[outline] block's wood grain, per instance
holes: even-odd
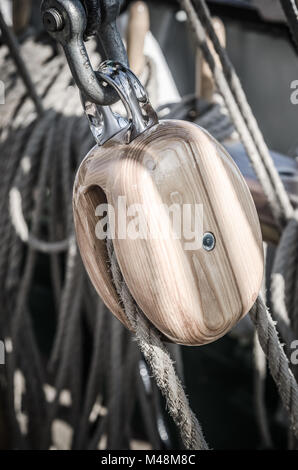
[[[99,219],[94,215],[97,204],[106,200],[114,207],[116,215],[118,196],[126,196],[127,207],[137,202],[148,209],[146,220],[148,227],[155,228],[159,234],[163,233],[168,216],[161,204],[191,204],[193,213],[195,204],[203,204],[203,232],[209,231],[215,235],[216,243],[214,250],[209,252],[201,249],[185,250],[186,239],[171,237],[167,239],[120,239],[116,227],[115,250],[120,267],[126,282],[137,303],[151,322],[172,341],[190,345],[204,344],[219,338],[232,328],[249,310],[257,297],[263,276],[263,254],[261,233],[257,213],[249,190],[240,172],[231,158],[215,140],[194,124],[173,120],[161,122],[136,139],[130,145],[120,145],[109,141],[101,148],[95,147],[82,162],[75,181],[73,203],[77,238],[84,264],[95,287],[109,308],[123,323],[127,323],[111,280],[104,241],[98,240],[95,235],[95,226]]]

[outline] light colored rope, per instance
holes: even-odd
[[[196,42],[203,52],[204,58],[212,71],[217,86],[225,101],[227,107],[246,150],[258,178],[261,183],[273,214],[279,226],[283,226],[286,220],[291,217],[293,210],[290,202],[263,138],[248,104],[240,83],[235,71],[230,63],[224,50],[221,46],[214,30],[211,18],[205,3],[203,0],[195,1],[196,11],[191,0],[180,0],[182,8],[186,11],[189,23],[193,31]],[[220,60],[221,67],[218,66],[208,45],[207,40],[207,36],[204,27],[205,27]]]
[[[282,237],[281,243],[273,277],[273,306],[285,335],[289,338],[289,317],[286,306],[285,294],[286,286],[281,266],[289,265],[287,280],[291,279],[293,284],[294,258],[290,259],[289,255],[294,249],[288,245],[293,242],[296,228],[294,212],[291,203],[276,169],[253,114],[248,104],[240,82],[226,52],[222,47],[215,32],[209,11],[204,0],[179,0],[186,12],[198,45],[202,50],[204,57],[213,73],[214,78],[218,88],[223,97],[258,178],[262,186],[276,221],[280,228],[287,224],[286,230]],[[298,420],[298,388],[294,377],[289,367],[288,361],[280,342],[271,316],[267,310],[264,302],[260,296],[251,311],[251,317],[255,324],[260,343],[268,360],[270,371],[277,385],[282,401],[289,412],[294,433],[297,435]],[[208,34],[222,67],[218,67],[207,41]]]
[[[56,287],[57,324],[51,358],[47,368],[41,362],[41,371],[55,391],[55,398],[49,403],[44,403],[43,388],[44,380],[34,381],[35,368],[31,374],[24,373],[28,391],[32,388],[42,396],[34,400],[24,407],[33,426],[33,418],[44,424],[36,428],[36,442],[32,444],[30,435],[15,445],[20,448],[26,438],[26,444],[48,448],[51,442],[51,426],[55,418],[60,416],[59,396],[63,387],[69,389],[72,402],[68,418],[74,434],[72,448],[97,448],[99,439],[120,422],[117,413],[121,412],[121,422],[126,421],[126,442],[131,438],[130,424],[137,397],[133,389],[135,381],[131,378],[139,374],[134,350],[138,352],[136,345],[127,351],[123,373],[132,389],[115,387],[107,393],[105,405],[110,407],[107,416],[100,417],[95,424],[89,420],[90,408],[96,400],[98,393],[104,394],[106,381],[110,374],[109,361],[110,348],[118,357],[121,352],[116,335],[108,339],[105,326],[100,322],[94,325],[93,301],[86,312],[81,307],[82,302],[89,303],[90,293],[83,288],[83,272],[72,235],[73,231],[71,212],[71,186],[74,168],[93,144],[86,119],[75,117],[81,112],[76,91],[69,83],[70,75],[67,66],[54,75],[53,83],[41,79],[41,72],[50,67],[45,59],[45,68],[37,66],[36,82],[46,110],[38,123],[32,113],[32,105],[27,99],[21,104],[23,84],[16,103],[11,99],[12,89],[8,96],[9,110],[15,117],[10,127],[13,141],[17,132],[21,134],[24,125],[32,125],[31,131],[25,131],[20,150],[14,159],[10,160],[6,154],[3,175],[7,180],[3,201],[6,216],[1,218],[0,231],[5,233],[6,241],[0,252],[5,262],[0,266],[5,280],[10,271],[9,291],[16,290],[23,275],[22,258],[27,251],[34,254],[28,268],[20,304],[26,304],[39,250],[47,254],[55,261],[61,275]],[[96,344],[90,373],[89,392],[82,400],[84,424],[82,434],[78,424],[82,374],[80,361],[81,345],[80,337],[86,314],[90,323],[90,337],[92,342],[100,335]],[[16,340],[13,345],[14,360],[9,369],[12,377],[20,357],[24,362],[29,351],[23,351]],[[114,417],[110,411],[112,403],[111,391],[124,395],[129,406],[114,408]],[[38,218],[41,230],[35,233],[29,231],[35,206],[41,201]],[[17,321],[21,339],[26,335],[27,344],[33,336],[32,344],[35,348],[35,336],[22,332],[25,317],[22,308]],[[51,144],[51,164],[45,166],[43,149],[48,139]],[[155,407],[148,401],[147,414],[156,426]],[[124,440],[118,431],[113,438],[115,447]],[[35,49],[31,54],[36,60],[38,52],[44,53],[44,49],[32,44]],[[58,258],[58,251],[68,249],[66,259]],[[7,327],[17,322],[12,320],[16,313],[13,309]],[[6,171],[7,161],[11,162],[11,171]],[[44,166],[42,181],[37,177]],[[59,200],[53,199],[53,192],[58,192]],[[6,121],[6,116],[0,115],[1,122]],[[13,153],[7,142],[7,153]],[[142,398],[147,399],[145,392],[141,390]],[[42,194],[41,198],[35,199],[35,194]],[[45,241],[38,238],[41,234],[45,237]],[[47,230],[51,235],[47,242]],[[49,231],[52,223],[55,230]],[[6,137],[1,133],[5,145]],[[110,340],[115,344],[108,347]],[[55,242],[56,237],[63,242]],[[41,407],[44,415],[38,412]],[[3,302],[5,312],[7,304]],[[120,423],[120,430],[125,428]]]
[[[267,364],[266,358],[259,341],[257,332],[255,328],[253,342],[253,353],[254,375],[254,397],[256,416],[263,448],[273,448],[273,443],[271,435],[266,406],[265,394],[266,392]],[[261,294],[267,304],[266,281],[264,277],[261,288]],[[264,258],[266,264],[268,260],[268,246],[264,244]]]
[[[218,54],[225,77],[228,82],[239,109],[246,123],[248,129],[255,143],[261,158],[261,162],[265,167],[268,175],[271,180],[274,191],[279,201],[280,207],[285,218],[289,219],[293,213],[293,209],[289,197],[287,193],[265,142],[254,115],[248,103],[240,81],[226,51],[221,45],[214,28],[210,13],[206,4],[205,0],[193,0],[196,6],[198,14],[206,28],[208,34],[212,40],[216,53]]]
[[[107,239],[107,246],[109,258],[111,265],[111,271],[115,286],[119,296],[123,304],[126,315],[135,333],[136,339],[143,354],[150,367],[157,384],[165,398],[169,412],[180,431],[182,440],[187,449],[197,449],[206,450],[208,447],[205,440],[199,423],[191,409],[183,387],[177,375],[170,355],[164,343],[161,339],[158,333],[145,317],[136,304],[122,276],[115,254],[112,240]]]
[[[297,261],[298,221],[298,211],[296,211],[284,230],[281,237],[275,256],[271,277],[271,297],[273,308],[274,317],[278,322],[278,327],[283,338],[288,345],[294,340],[296,331],[293,331],[294,322],[298,322],[292,312],[295,308],[295,281],[297,277]]]
[[[203,449],[207,448],[199,423],[189,407],[188,401],[182,386],[176,375],[174,367],[166,347],[156,331],[142,315],[131,296],[123,280],[118,266],[111,255],[111,267],[117,289],[125,307],[127,316],[136,332],[136,337],[141,350],[151,367],[158,385],[165,396],[169,410],[174,420],[180,429],[185,446],[191,449]],[[267,356],[271,372],[276,382],[283,401],[290,414],[294,430],[297,434],[297,385],[289,369],[287,359],[279,342],[273,321],[262,300],[258,300],[251,312],[251,317],[255,321],[261,345]],[[232,85],[219,67],[215,73],[217,82],[226,93],[230,104],[230,111],[234,112],[235,119],[239,119],[242,138],[248,135],[246,147],[251,149],[250,156],[255,159],[255,165],[259,179],[263,176],[267,190],[272,199],[272,203],[278,219],[284,214],[290,220],[286,207],[281,202],[281,197],[275,194],[276,189],[267,168],[262,167],[258,159],[261,152],[251,135],[252,131],[247,129],[246,119],[239,117],[239,100],[234,97],[230,89]],[[63,377],[68,370],[72,343],[71,339],[75,337],[75,328],[80,325],[78,312],[79,294],[81,287],[81,275],[74,286],[75,298],[70,298],[66,285],[61,301],[61,329],[58,337],[67,339],[63,363],[59,370],[57,385],[59,390],[64,383]],[[65,85],[66,79],[60,76],[45,103],[48,107],[53,105],[56,111],[60,112],[60,97],[65,98]],[[72,314],[69,324],[72,328],[68,331],[63,317],[67,307]],[[70,90],[69,106],[77,105],[74,101]],[[67,114],[73,114],[74,110],[70,108]],[[24,114],[19,112],[19,119]],[[28,190],[33,191],[28,184]],[[25,217],[28,212],[24,210]],[[20,264],[18,260],[18,268]],[[17,347],[17,343],[13,346]]]
[[[250,312],[250,316],[256,328],[260,344],[267,358],[270,371],[273,378],[276,384],[282,401],[289,414],[292,430],[296,437],[298,437],[298,386],[292,372],[289,367],[289,363],[282,346],[279,340],[276,328],[272,318],[264,302],[263,298],[260,295]]]

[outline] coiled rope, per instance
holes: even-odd
[[[6,409],[12,432],[12,446],[19,448],[49,448],[60,439],[55,435],[56,423],[71,430],[72,436],[68,446],[74,449],[94,449],[108,444],[112,448],[129,448],[133,435],[133,413],[137,402],[141,403],[141,417],[146,431],[145,437],[155,448],[163,448],[156,418],[166,427],[154,387],[149,391],[145,389],[140,378],[139,363],[143,360],[134,341],[121,324],[111,316],[98,298],[85,273],[75,244],[71,204],[72,184],[76,168],[93,143],[93,139],[81,110],[78,93],[71,83],[71,76],[62,56],[53,56],[52,48],[29,40],[21,47],[25,62],[29,58],[34,73],[36,90],[43,99],[44,113],[37,121],[31,100],[18,77],[13,87],[7,86],[5,113],[1,114],[1,173],[0,264],[1,300],[0,333],[10,346],[4,376],[0,383],[5,385]],[[40,265],[42,258],[40,252],[47,255],[57,324],[49,361],[45,360],[40,348],[29,309],[33,291],[40,275]],[[5,48],[0,48],[0,59],[5,63],[3,81],[9,84],[15,71]],[[21,372],[26,390],[21,394],[15,387],[15,376]],[[71,405],[67,413],[61,404],[61,397],[65,392],[69,393]],[[16,413],[14,397],[21,395],[22,421]],[[86,355],[84,343],[86,336],[90,338],[90,357]],[[125,386],[119,386],[119,370],[125,379]],[[92,60],[99,60],[95,52]],[[139,384],[136,391],[134,385]]]
[[[61,59],[57,56],[55,63],[43,61],[44,66],[38,74],[39,80],[36,84],[40,96],[44,98],[44,107],[53,111],[46,111],[38,123],[22,87],[15,87],[13,94],[8,94],[8,112],[0,118],[6,131],[0,135],[4,158],[1,163],[3,179],[3,211],[0,226],[1,242],[0,258],[1,306],[1,330],[13,345],[7,363],[8,411],[13,428],[16,446],[20,448],[49,448],[52,442],[53,423],[62,408],[59,399],[64,387],[68,387],[72,398],[72,405],[69,419],[74,433],[71,448],[96,448],[112,425],[111,417],[102,410],[116,401],[115,396],[108,397],[103,383],[113,373],[109,388],[122,402],[123,415],[116,423],[130,422],[131,410],[129,388],[119,397],[118,377],[119,367],[127,367],[126,382],[132,383],[138,356],[129,335],[121,344],[129,346],[124,360],[118,347],[119,327],[113,327],[104,307],[97,301],[85,275],[73,239],[73,230],[70,213],[71,185],[75,168],[92,144],[86,121],[78,116],[79,103],[70,84],[70,77]],[[160,388],[165,395],[172,417],[180,429],[184,443],[190,448],[207,448],[199,423],[191,411],[181,383],[176,376],[169,354],[154,329],[145,321],[124,284],[110,246],[111,268],[116,286],[129,320],[136,330],[136,338]],[[58,324],[50,362],[46,368],[40,354],[28,308],[28,301],[38,254],[36,250],[43,247],[44,252],[50,254],[53,289],[58,310]],[[228,80],[227,66],[223,70],[214,68],[216,81],[241,137],[246,140],[246,147],[259,177],[267,189],[275,216],[282,227],[285,220],[291,221],[292,213],[269,162],[262,166],[262,152],[266,155],[262,142],[255,143],[254,125],[248,131],[246,122],[251,117],[235,119],[241,115],[241,93],[236,100],[230,88],[231,84],[237,89],[237,80]],[[260,297],[251,312],[273,377],[277,384],[282,400],[289,412],[294,431],[297,436],[297,385],[288,365],[288,361],[279,341],[275,326]],[[25,435],[14,415],[14,374],[20,367],[26,378],[27,395],[31,399],[24,397],[29,418],[29,427]],[[91,363],[87,380],[87,394],[82,398],[84,350],[81,329],[83,323],[87,323],[92,339]],[[53,384],[56,395],[50,403],[46,402],[43,390],[46,380]],[[100,398],[99,418],[92,433],[89,418]],[[201,27],[199,41],[212,67],[212,54],[207,49]],[[46,200],[45,206],[50,216],[45,228],[41,212],[43,207],[37,195]],[[67,250],[65,276],[61,267],[60,250]],[[198,19],[191,3],[184,0],[189,17]],[[112,447],[123,443],[124,436],[110,436]],[[111,368],[107,351],[111,351],[118,369]],[[22,278],[21,287],[16,300],[13,295]],[[40,238],[47,231],[51,239],[47,242]],[[63,207],[56,194],[62,194]],[[113,338],[111,347],[106,341],[109,337]],[[55,245],[57,237],[64,245]],[[44,429],[43,438],[41,443],[40,429]],[[209,24],[209,34],[212,40],[212,29]],[[8,64],[7,75],[13,71]],[[204,4],[200,11],[204,19]],[[26,228],[23,221],[30,220]],[[49,166],[49,154],[53,159]],[[92,326],[96,317],[96,329]],[[33,57],[31,44],[29,54]],[[223,61],[222,51],[218,49]]]

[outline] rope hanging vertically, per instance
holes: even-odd
[[[289,414],[292,430],[298,439],[298,386],[292,372],[289,367],[289,363],[282,346],[279,340],[277,331],[271,316],[261,296],[259,296],[253,308],[251,309],[250,316],[256,328],[260,344],[267,358],[270,371],[273,378],[276,384],[282,401]]]
[[[174,421],[180,430],[182,440],[187,449],[207,450],[208,447],[204,438],[199,422],[190,408],[189,403],[181,383],[174,368],[172,360],[169,353],[158,332],[149,322],[140,310],[132,296],[124,280],[115,254],[112,240],[108,238],[107,243],[108,254],[111,267],[111,272],[115,286],[122,303],[129,322],[135,332],[136,337],[139,347],[150,367],[157,384],[166,400],[168,410]]]
[[[0,272],[1,293],[0,337],[5,338],[11,350],[7,355],[5,369],[1,368],[0,388],[5,386],[6,408],[11,430],[11,447],[23,449],[31,448],[47,449],[58,442],[55,438],[55,424],[58,420],[72,429],[73,437],[69,445],[74,449],[97,449],[100,442],[112,427],[114,419],[121,420],[119,429],[114,428],[113,447],[129,446],[132,438],[132,418],[137,399],[132,390],[137,372],[138,348],[121,326],[125,339],[124,372],[127,385],[117,389],[117,397],[121,399],[120,413],[103,413],[105,408],[115,402],[114,387],[105,395],[106,378],[113,373],[113,382],[118,376],[110,367],[110,350],[115,357],[121,355],[116,336],[110,337],[112,317],[108,314],[92,288],[78,256],[75,244],[72,219],[71,195],[75,169],[94,143],[85,118],[82,114],[77,90],[71,85],[71,76],[63,56],[52,57],[52,48],[29,40],[22,45],[22,54],[30,62],[38,95],[43,97],[44,113],[38,119],[31,100],[17,75],[15,86],[10,88],[10,77],[15,75],[15,68],[4,46],[0,50],[0,56],[4,64],[2,77],[7,85],[5,113],[1,113],[1,165]],[[48,312],[52,307],[51,316],[57,327],[54,336],[54,346],[49,364],[39,348],[40,338],[36,333],[31,310],[37,311],[44,324],[43,328],[48,328]],[[25,388],[21,401],[23,423],[16,418],[15,401],[15,374],[22,374]],[[72,404],[66,413],[59,400],[65,391],[70,395]],[[89,418],[101,398],[100,413],[94,421]],[[151,421],[156,421],[155,411],[149,402],[148,409]],[[91,349],[89,358],[82,343],[82,334]],[[50,400],[44,390],[50,387],[54,395]],[[43,293],[42,304],[38,305],[40,286]],[[51,304],[52,288],[55,308]],[[141,390],[142,399],[146,400],[145,392]],[[52,333],[47,330],[47,341]],[[144,436],[151,444],[150,436]],[[147,418],[142,414],[142,422]]]
[[[247,152],[257,176],[262,185],[265,194],[267,198],[276,221],[281,229],[289,219],[293,212],[291,204],[280,177],[275,167],[267,147],[251,110],[248,104],[239,80],[226,52],[222,47],[213,26],[209,11],[204,0],[180,0],[182,8],[186,11],[189,23],[193,31],[197,45],[201,48],[204,58],[208,64],[213,74],[217,86],[224,99],[233,121]],[[207,41],[207,35],[208,35],[219,59],[221,67],[217,65]]]
[[[55,113],[47,113],[27,131],[13,129],[16,123],[31,124],[27,101],[14,113],[16,117],[11,129],[13,139],[23,136],[16,153],[10,149],[13,159],[5,157],[4,166],[9,162],[10,170],[3,177],[3,216],[0,224],[1,244],[0,257],[1,301],[3,330],[6,337],[13,337],[13,350],[7,365],[8,371],[9,394],[13,397],[13,377],[19,366],[25,373],[32,399],[27,404],[30,415],[30,427],[46,428],[42,445],[37,431],[25,436],[21,434],[18,423],[14,422],[19,447],[28,448],[33,445],[47,448],[51,442],[52,425],[59,409],[59,394],[65,386],[69,387],[74,402],[71,419],[75,432],[72,448],[97,448],[99,440],[113,424],[108,413],[94,425],[95,431],[91,434],[90,414],[104,388],[101,384],[110,372],[107,354],[111,352],[119,365],[121,349],[117,349],[120,324],[113,328],[108,317],[93,299],[72,238],[73,229],[69,216],[71,209],[71,195],[69,182],[73,177],[73,169],[91,146],[92,140],[88,133],[87,123],[77,115],[78,104],[71,89],[67,89],[70,79],[58,58],[62,74],[52,71],[53,65],[44,61],[44,70],[40,70],[39,94],[45,96],[44,103],[46,107],[55,107]],[[129,320],[135,330],[138,344],[152,371],[158,385],[165,396],[169,410],[181,433],[185,446],[191,449],[207,449],[201,428],[191,409],[168,352],[156,331],[143,316],[136,305],[124,282],[113,252],[113,245],[108,243],[112,275]],[[58,251],[68,249],[66,267],[62,275],[55,277],[55,295],[58,307],[58,322],[49,374],[40,358],[33,327],[28,310],[28,299],[37,256],[28,253],[36,252],[42,248],[50,255],[53,272],[61,271],[61,258],[57,264]],[[277,384],[282,400],[289,412],[294,430],[297,436],[297,385],[289,367],[286,356],[279,341],[274,324],[260,297],[251,312],[262,347],[266,354],[272,375]],[[275,191],[280,189],[270,165],[262,167],[259,157],[262,152],[262,141],[257,146],[253,135],[254,129],[247,130],[247,118],[240,117],[241,94],[236,100],[230,88],[232,82],[237,91],[237,81],[229,81],[220,69],[214,69],[217,82],[226,94],[231,113],[238,122],[238,130],[243,139],[247,137],[246,148],[250,150],[251,157],[269,195],[278,220],[292,220],[287,202],[281,192],[276,196]],[[82,365],[79,359],[84,352],[80,339],[82,325],[90,321],[89,334],[92,338],[92,363],[88,372],[86,397],[81,398],[80,393],[82,386]],[[16,206],[8,204],[9,189],[18,189],[20,193],[24,220],[33,221],[39,219],[32,227],[34,238],[29,237],[22,241],[17,233],[20,211],[16,214]],[[46,227],[52,238],[43,245],[33,244],[32,240],[40,242],[42,217],[41,208],[35,196],[39,194],[53,205]],[[134,382],[138,352],[131,341],[128,350],[134,354],[125,356],[123,374],[128,382]],[[44,377],[52,377],[57,393],[49,408],[43,396]],[[119,397],[118,379],[115,375],[111,380],[109,403],[114,403]],[[18,308],[14,309],[13,293],[25,272],[17,302]],[[119,441],[119,432],[115,429],[111,445],[116,446]],[[123,413],[129,420],[133,412],[127,405]],[[129,388],[125,392],[125,403],[131,406]],[[212,65],[212,54],[208,55],[204,41],[200,40]],[[63,247],[54,244],[56,239],[64,241]],[[14,404],[9,402],[10,414],[14,414]],[[23,271],[23,255],[29,256]],[[61,185],[63,197],[57,201],[54,194],[61,194]],[[53,160],[49,166],[49,153],[52,149]],[[60,138],[58,144],[54,141],[53,133]],[[114,346],[108,344],[107,337],[111,337]],[[83,412],[78,421],[80,408]],[[2,116],[4,121],[10,116]]]
[[[193,30],[198,45],[202,50],[204,57],[213,73],[215,81],[220,92],[223,96],[227,107],[245,147],[254,169],[258,177],[269,202],[272,212],[281,229],[287,224],[286,233],[291,232],[291,228],[295,221],[293,208],[253,115],[248,104],[239,80],[226,52],[222,47],[213,26],[209,11],[204,0],[179,0],[188,15],[188,20]],[[272,318],[260,296],[251,312],[251,317],[255,324],[260,342],[268,361],[271,373],[277,385],[282,400],[290,415],[293,431],[297,437],[298,431],[298,390],[297,383],[289,367],[287,358],[282,348]],[[272,306],[281,305],[276,310],[280,312],[279,319],[283,316],[286,321],[288,316],[283,307],[285,283],[284,278],[276,280],[276,273],[273,273],[273,300],[276,299]],[[208,35],[220,61],[221,69],[217,66],[206,39]],[[287,242],[283,242],[286,236],[281,239],[281,250],[293,253]],[[293,267],[296,258],[286,257],[286,263]],[[284,259],[282,256],[277,259]]]

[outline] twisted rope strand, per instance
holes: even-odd
[[[270,371],[273,378],[276,384],[282,401],[289,414],[292,429],[296,437],[298,437],[298,386],[292,372],[289,367],[289,363],[278,337],[278,334],[271,316],[261,296],[259,296],[255,304],[250,311],[250,316],[256,328],[260,344],[267,358]]]

